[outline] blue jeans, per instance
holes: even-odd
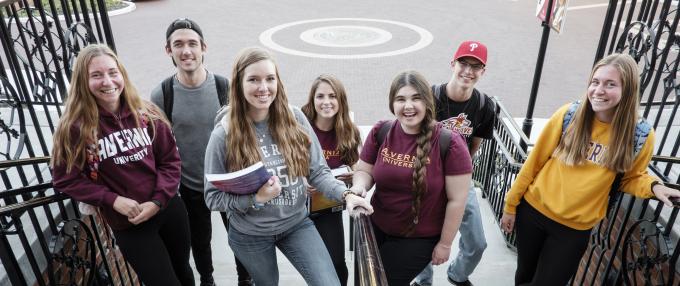
[[[459,245],[459,250],[455,259],[450,264],[447,271],[448,277],[452,280],[459,282],[466,281],[479,263],[487,246],[482,223],[478,200],[477,199],[474,184],[470,186],[464,214],[459,230],[460,234]],[[433,273],[432,266],[430,263],[414,280],[419,284],[425,286],[432,285],[432,279]]]
[[[280,234],[267,236],[258,236],[244,234],[232,227],[228,233],[229,246],[251,275],[256,285],[261,286],[276,286],[279,282],[279,275],[275,247],[279,249],[289,260],[302,276],[308,285],[330,286],[339,286],[340,284],[329,254],[318,232],[309,218],[306,218],[298,224]]]

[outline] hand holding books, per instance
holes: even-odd
[[[265,203],[278,196],[281,192],[281,187],[279,179],[277,176],[272,176],[266,183],[259,188],[255,195],[254,201],[261,203]]]
[[[337,168],[331,170],[331,171],[333,175],[337,179],[342,181],[346,184],[352,184],[353,172],[350,167],[344,165]]]

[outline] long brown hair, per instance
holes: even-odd
[[[629,55],[614,53],[600,60],[592,69],[588,83],[590,84],[595,73],[602,66],[612,66],[618,71],[621,77],[621,99],[617,106],[611,123],[612,129],[608,145],[608,149],[605,153],[602,162],[605,167],[615,172],[625,172],[632,167],[634,159],[634,151],[633,140],[636,123],[638,119],[639,95],[639,74],[636,62]],[[554,152],[557,158],[571,166],[583,164],[586,160],[588,150],[591,139],[592,125],[595,115],[586,92],[581,103],[576,112],[572,121]]]
[[[430,86],[425,77],[415,71],[406,71],[397,75],[393,80],[390,89],[389,96],[390,110],[394,115],[394,109],[393,105],[397,94],[400,89],[406,86],[410,86],[414,88],[421,97],[421,99],[425,104],[425,115],[420,125],[420,131],[416,139],[417,148],[416,151],[416,160],[414,160],[414,168],[412,177],[413,201],[411,211],[413,218],[412,224],[404,231],[404,235],[410,235],[414,230],[419,218],[423,193],[427,192],[426,177],[426,169],[428,160],[428,156],[431,150],[432,144],[431,140],[434,129],[435,119],[435,113],[434,100]]]
[[[342,162],[350,166],[354,165],[358,161],[359,155],[358,147],[361,143],[360,133],[358,127],[350,120],[346,91],[341,81],[332,75],[322,74],[314,80],[310,90],[307,103],[301,108],[303,112],[313,125],[318,115],[314,106],[314,100],[317,89],[321,83],[326,83],[332,88],[338,102],[338,111],[334,118],[334,128],[338,142],[337,149],[340,153]]]
[[[268,116],[268,127],[284,159],[290,176],[307,176],[309,172],[309,149],[311,145],[311,141],[309,137],[297,122],[292,111],[288,105],[288,99],[283,85],[279,76],[278,68],[272,56],[265,49],[254,47],[243,49],[237,56],[233,66],[232,75],[229,113],[223,120],[229,119],[228,124],[228,138],[225,143],[225,147],[228,151],[227,155],[228,169],[232,171],[240,170],[261,160],[262,158],[257,144],[253,120],[247,115],[250,105],[246,100],[243,89],[244,71],[246,67],[264,60],[272,62],[275,68],[277,84],[277,93],[273,102],[269,107]]]
[[[123,79],[124,85],[120,100],[125,102],[130,110],[135,120],[137,127],[141,126],[139,115],[144,114],[149,117],[149,123],[155,135],[155,128],[154,120],[159,119],[169,126],[168,122],[159,110],[152,103],[142,100],[129,78],[126,70],[116,55],[108,46],[101,44],[93,44],[85,47],[78,54],[73,71],[66,101],[64,113],[61,117],[53,138],[53,145],[51,162],[52,168],[65,163],[67,172],[70,172],[73,166],[82,166],[85,162],[87,145],[94,144],[98,148],[97,144],[99,121],[99,113],[96,100],[89,87],[89,65],[92,59],[101,56],[108,56],[114,60]],[[80,138],[71,138],[70,128],[80,128]]]

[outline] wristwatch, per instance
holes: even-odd
[[[258,211],[264,208],[265,207],[265,203],[261,203],[256,201],[255,198],[255,194],[252,194],[250,198],[252,203],[251,206],[254,210]]]
[[[155,199],[152,199],[151,202],[158,206],[160,208],[162,208],[162,206],[161,202]]]

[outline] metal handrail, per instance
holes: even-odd
[[[360,286],[386,286],[388,285],[380,254],[373,231],[372,223],[367,215],[363,214],[359,214],[354,220],[354,229],[355,237],[354,242],[355,246],[356,264],[358,276],[358,281]]]

